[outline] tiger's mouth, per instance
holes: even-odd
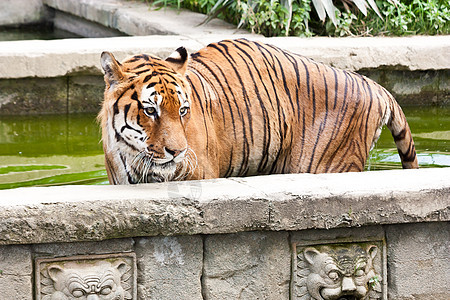
[[[164,182],[174,180],[182,180],[191,174],[196,167],[197,163],[197,159],[195,153],[191,150],[187,149],[181,153],[183,155],[172,156],[166,155],[164,158],[158,158],[154,157],[154,153],[150,153],[144,150],[137,153],[131,161],[129,166],[134,174],[131,177],[133,183],[143,183]]]
[[[134,174],[133,179],[133,183],[142,183],[163,182],[168,181],[173,179],[179,164],[173,159],[163,159],[153,158],[154,155],[149,153],[145,151],[141,151],[135,156],[131,162],[130,166]]]
[[[164,163],[158,163],[154,162],[149,174],[152,180],[152,181],[149,182],[163,182],[171,180],[174,176],[176,172],[178,164],[172,160]]]

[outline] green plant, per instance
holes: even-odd
[[[369,286],[373,289],[374,288],[379,284],[381,280],[380,280],[379,276],[376,275],[371,278],[370,278],[368,282]]]
[[[450,4],[447,0],[353,0],[234,0],[154,0],[151,5],[159,7],[164,6],[181,7],[207,14],[206,22],[216,17],[221,18],[238,26],[266,36],[280,36],[284,35],[305,36],[321,35],[342,36],[354,35],[359,36],[384,35],[433,34],[450,34]]]
[[[245,25],[254,33],[260,33],[269,36],[275,36],[286,35],[287,30],[289,27],[289,19],[288,15],[289,13],[286,7],[282,5],[278,0],[261,0],[259,1],[246,1],[248,2],[240,1],[238,3],[238,10],[242,17],[239,24],[240,26]]]

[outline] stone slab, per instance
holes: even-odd
[[[139,53],[151,53],[157,56],[164,58],[168,56],[180,46],[185,46],[188,51],[192,52],[200,49],[202,45],[195,41],[182,36],[146,36],[144,37],[123,37],[55,40],[46,41],[42,40],[0,42],[0,74],[0,78],[48,77],[54,77],[65,76],[74,73],[78,74],[82,73],[86,75],[101,75],[100,55],[104,51],[111,51],[119,61],[127,57]]]
[[[0,246],[0,294],[3,299],[32,300],[33,291],[32,282],[32,260],[30,246],[28,245],[11,245],[7,246]]]
[[[202,279],[202,284],[204,299],[274,299],[289,299],[289,284],[291,273],[290,251],[287,232],[249,232],[233,234],[207,236],[205,240],[205,248],[204,271]]]
[[[239,38],[241,35],[217,35],[201,38],[194,38],[176,35],[168,36],[123,37],[84,39],[74,39],[43,41],[13,41],[0,43],[0,64],[5,67],[0,69],[0,78],[47,77],[63,76],[76,72],[83,71],[93,74],[101,74],[99,58],[103,51],[113,52],[117,59],[121,60],[128,56],[143,53],[149,53],[164,58],[168,56],[178,47],[183,46],[191,53],[197,51],[211,42],[215,42],[229,38]],[[402,70],[450,70],[450,58],[447,54],[450,50],[450,36],[444,36],[424,37],[420,36],[412,38],[367,38],[361,39],[345,38],[271,38],[263,39],[255,37],[250,39],[259,40],[308,57],[323,63],[352,71],[373,68],[398,68]],[[391,55],[398,52],[400,57]],[[359,58],[357,61],[353,53]]]
[[[388,256],[389,264],[388,275],[389,299],[408,300],[412,299],[417,300],[433,299],[438,300],[447,300],[449,296],[450,248],[450,223],[446,222],[441,223],[409,224],[390,226],[386,227],[386,236],[388,248]]]
[[[183,235],[229,233],[266,230],[285,231],[311,229],[326,229],[342,227],[355,227],[385,224],[399,224],[450,220],[450,168],[432,169],[379,171],[359,173],[277,175],[197,181],[193,182],[144,184],[129,186],[72,186],[23,188],[0,191],[0,244],[19,244],[82,241],[95,241],[115,238],[166,235]],[[195,195],[183,192],[187,185],[195,184]]]
[[[57,257],[62,255],[67,256],[73,256],[97,254],[106,254],[122,252],[133,252],[135,243],[132,238],[126,238],[124,239],[114,239],[97,242],[88,242],[66,243],[58,243],[36,244],[32,245],[32,250],[34,254],[40,257]]]
[[[372,79],[390,91],[400,105],[404,104],[411,105],[418,105],[429,104],[437,106],[450,105],[450,69],[435,71],[417,71],[391,70],[381,67],[378,69],[368,69],[357,72]]]
[[[42,0],[2,0],[0,6],[0,26],[18,26],[24,24],[36,23],[41,22],[45,14],[45,11]]]
[[[127,35],[115,29],[108,27],[103,26],[96,22],[89,21],[83,18],[67,13],[56,10],[53,19],[53,27],[70,32],[80,36],[80,37],[93,38],[112,37],[121,36],[125,36]]]
[[[206,24],[199,26],[205,19],[205,15],[184,9],[179,10],[168,8],[156,10],[151,8],[147,2],[135,1],[113,0],[43,0],[46,5],[55,9],[89,20],[134,36],[151,35],[174,35],[187,36],[196,35],[203,36],[212,34],[231,35],[237,33],[250,35],[247,31],[241,30],[237,30],[235,26],[218,19],[213,20]]]
[[[0,53],[0,65],[6,67],[0,69],[0,78],[20,78],[32,76],[45,77],[64,76],[78,70],[89,70],[94,74],[100,74],[99,54],[106,50],[116,52],[119,60],[126,56],[145,52],[164,57],[180,46],[184,46],[191,52],[196,51],[210,43],[225,39],[244,37],[265,42],[311,58],[317,61],[340,68],[351,70],[372,69],[382,67],[404,70],[448,70],[450,66],[450,36],[426,36],[404,37],[332,38],[322,37],[308,38],[286,37],[266,38],[243,31],[237,31],[234,26],[219,20],[214,20],[205,25],[197,26],[204,19],[204,15],[183,10],[178,12],[172,9],[150,10],[147,3],[119,0],[44,0],[45,4],[55,9],[99,24],[111,29],[118,30],[130,35],[159,35],[146,37],[130,37],[126,39],[80,39],[57,41],[29,41],[1,42]]]
[[[203,259],[203,240],[201,236],[180,236],[176,237],[164,237],[142,238],[136,240],[136,251],[139,272],[138,291],[139,299],[183,299],[202,300],[201,282]]]

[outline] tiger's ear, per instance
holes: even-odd
[[[105,73],[105,82],[110,86],[112,86],[122,81],[124,77],[124,75],[121,68],[121,65],[110,52],[103,52],[101,55],[101,65]]]
[[[169,63],[169,64],[173,69],[173,70],[182,75],[186,72],[188,61],[188,55],[187,51],[184,47],[180,47],[174,51],[165,61]]]

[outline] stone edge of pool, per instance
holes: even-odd
[[[164,57],[169,55],[180,46],[185,46],[191,53],[211,43],[225,39],[244,37],[253,40],[263,41],[311,58],[317,61],[340,68],[354,71],[379,68],[414,71],[421,70],[450,70],[450,36],[438,36],[339,38],[316,37],[312,38],[283,37],[267,38],[237,29],[219,19],[202,26],[196,26],[204,20],[204,15],[187,11],[178,12],[172,9],[152,10],[144,3],[115,0],[102,1],[44,0],[43,4],[56,10],[135,36],[123,37],[58,40],[48,41],[23,41],[1,42],[0,53],[0,78],[52,77],[65,76],[72,73],[82,72],[96,75],[101,74],[99,56],[102,51],[112,51],[120,60],[129,55],[145,52]]]
[[[115,238],[146,236],[159,236],[233,233],[251,231],[293,231],[309,229],[355,228],[363,226],[431,222],[445,222],[450,220],[450,168],[432,169],[383,171],[335,174],[294,174],[165,183],[128,186],[64,186],[47,188],[33,187],[0,191],[0,245],[105,240]]]

